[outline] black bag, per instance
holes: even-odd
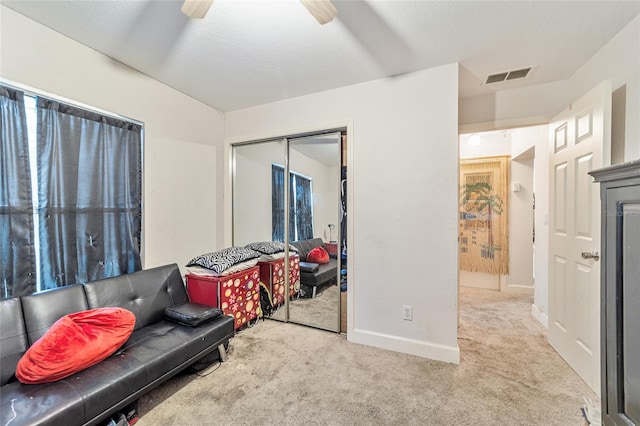
[[[262,313],[263,321],[265,317],[271,317],[273,313],[273,305],[269,291],[264,283],[260,282],[260,302]]]

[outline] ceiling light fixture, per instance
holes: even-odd
[[[201,19],[205,17],[214,0],[184,0],[181,10],[185,15],[191,18],[197,19]]]
[[[332,21],[337,15],[337,9],[330,0],[299,0],[305,7],[314,17],[321,25],[325,24]]]
[[[471,135],[468,141],[468,144],[471,146],[478,146],[481,142],[482,141],[480,135],[476,134],[472,134],[474,135]]]

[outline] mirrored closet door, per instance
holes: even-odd
[[[261,281],[268,290],[275,308],[270,318],[298,323],[332,331],[340,331],[340,286],[341,254],[340,236],[341,140],[340,131],[302,137],[254,142],[233,146],[233,246],[243,246],[252,242],[271,241],[290,241],[292,249],[280,254],[281,258],[261,261]]]
[[[340,260],[338,254],[340,197],[339,199],[340,177],[340,132],[328,134],[289,139],[290,198],[289,209],[289,240],[297,249],[301,260],[300,269],[300,297],[290,302],[289,315],[291,321],[324,329],[338,331],[339,327],[340,289],[339,282]]]
[[[274,216],[272,182],[273,166],[283,167],[286,151],[286,139],[266,141],[233,146],[233,178],[232,182],[233,192],[233,246],[244,246],[253,242],[273,241],[273,235],[281,233],[285,226],[284,210],[276,207]],[[288,281],[285,274],[284,261],[276,262],[275,255],[272,262],[261,262],[261,280],[266,286],[270,292],[283,293],[278,296],[284,300],[284,293]],[[282,303],[275,302],[271,317],[275,319],[286,320],[286,312]],[[277,204],[284,206],[285,199],[280,200],[276,191]],[[281,253],[283,259],[286,253]],[[272,301],[277,294],[273,294]]]

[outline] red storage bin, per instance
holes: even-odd
[[[284,263],[285,259],[263,262],[257,262],[260,269],[260,279],[267,287],[271,295],[274,307],[283,304],[285,291]],[[289,294],[292,298],[296,296],[300,287],[299,255],[289,255]]]
[[[234,317],[234,326],[236,330],[246,325],[251,321],[257,319],[260,313],[260,292],[259,287],[260,269],[257,265],[251,268],[236,273],[221,277],[186,274],[186,280],[187,292],[191,302],[219,308],[227,315]]]

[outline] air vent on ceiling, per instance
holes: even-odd
[[[486,80],[485,84],[489,84],[518,79],[525,78],[531,70],[531,66],[527,68],[494,74],[488,76]]]

